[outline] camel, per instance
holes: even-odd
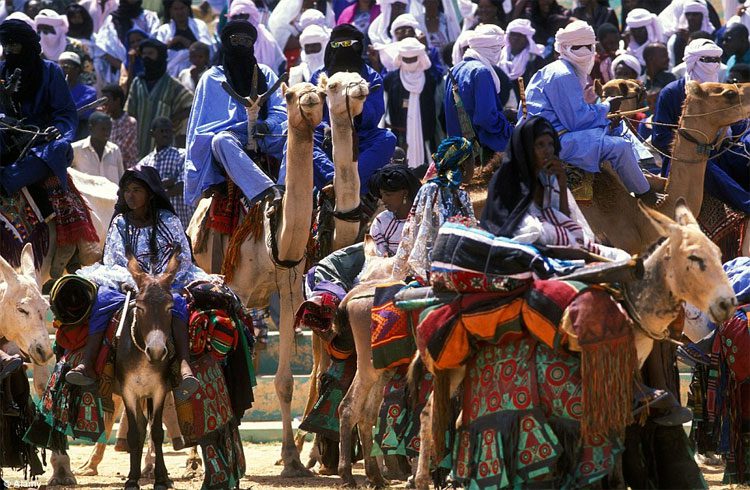
[[[639,210],[658,232],[662,238],[645,254],[643,263],[645,271],[643,279],[626,284],[625,295],[629,299],[631,315],[638,323],[633,333],[639,366],[643,365],[656,340],[668,337],[668,327],[676,318],[682,303],[690,303],[707,314],[711,321],[718,323],[731,318],[737,303],[733,290],[722,267],[720,250],[701,231],[691,211],[683,200],[677,199],[675,205],[675,221],[656,211],[647,208],[639,203]],[[446,420],[441,421],[437,427],[433,415],[440,413],[443,420],[450,395],[455,392],[464,378],[465,367],[445,371],[436,370],[428,352],[420,352],[421,358],[428,370],[433,373],[435,389],[420,417],[421,423],[421,448],[415,481],[418,489],[428,489],[432,482],[429,466],[431,458],[439,459],[440,455],[435,456],[435,447],[440,447]]]
[[[716,145],[724,128],[737,121],[744,119],[750,111],[750,84],[728,84],[687,82],[687,95],[673,146],[672,166],[665,190],[669,196],[658,210],[668,215],[674,213],[677,200],[682,195],[690,210],[696,214],[700,211],[703,200],[704,177],[708,156],[706,146],[712,147]],[[593,186],[593,203],[580,208],[594,231],[606,237],[611,244],[632,253],[637,253],[658,238],[658,234],[638,210],[637,200],[629,194],[612,172],[604,171],[595,175]]]
[[[277,214],[281,219],[273,230],[269,213],[264,213],[263,237],[257,241],[249,239],[240,245],[241,257],[232,280],[228,284],[247,306],[265,307],[271,292],[279,291],[281,305],[279,358],[275,384],[281,407],[283,428],[282,457],[284,468],[281,474],[286,477],[307,476],[311,473],[300,463],[299,452],[294,444],[291,423],[291,402],[293,387],[290,358],[293,353],[294,332],[292,327],[295,309],[301,302],[301,279],[304,272],[304,258],[311,226],[312,208],[312,166],[313,130],[322,121],[324,90],[305,82],[291,87],[281,84],[281,90],[287,102],[289,127],[288,142],[286,191]],[[210,197],[200,202],[187,230],[188,235],[195,244],[210,205]],[[206,250],[195,254],[196,264],[210,271],[214,240],[209,236]],[[277,259],[284,264],[297,264],[287,268],[276,264],[270,242],[273,237],[278,245]],[[219,242],[226,251],[229,239],[223,236]]]

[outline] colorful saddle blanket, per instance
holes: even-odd
[[[390,284],[385,284],[376,288],[374,296],[371,314],[372,321],[371,326],[371,339],[373,364],[376,369],[390,368],[409,363],[416,351],[416,345],[414,341],[413,328],[416,312],[401,310],[395,306],[395,296],[405,285],[402,281]]]
[[[32,243],[36,268],[40,267],[43,259],[49,249],[49,233],[48,226],[30,194],[24,187],[20,192],[10,197],[0,196],[0,249],[3,258],[7,260],[11,266],[16,267],[20,265],[21,252],[26,243]]]

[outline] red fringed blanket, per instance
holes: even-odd
[[[90,210],[86,202],[74,184],[70,176],[67,177],[67,190],[63,188],[58,178],[53,176],[45,180],[43,185],[47,192],[53,210],[55,214],[56,234],[56,241],[58,245],[67,245],[76,244],[82,241],[98,243],[99,239],[91,218]]]

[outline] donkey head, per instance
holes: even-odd
[[[179,244],[172,253],[165,271],[158,275],[152,275],[143,271],[135,257],[131,256],[128,259],[128,269],[138,287],[138,292],[135,299],[135,332],[136,342],[142,341],[144,352],[150,362],[166,361],[169,355],[168,345],[171,338],[171,331],[173,299],[171,287],[180,265],[179,255],[181,250]]]

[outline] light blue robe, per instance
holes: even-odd
[[[606,160],[610,162],[627,188],[631,191],[640,194],[647,192],[650,187],[638,165],[638,155],[630,137],[624,137],[626,132],[623,124],[610,131],[607,117],[610,107],[608,103],[589,104],[585,102],[583,90],[571,64],[564,60],[558,60],[538,71],[530,80],[526,93],[528,116],[541,116],[548,120],[560,135],[561,151],[559,156],[563,161],[589,172],[599,172],[601,162]]]
[[[208,187],[225,182],[222,167],[230,166],[227,170],[233,180],[250,200],[274,184],[268,177],[242,150],[239,144],[229,149],[234,152],[223,152],[228,161],[215,162],[212,153],[216,148],[217,141],[225,142],[230,139],[238,141],[243,145],[247,140],[247,114],[245,108],[233,100],[220,85],[227,80],[222,66],[214,66],[207,70],[201,77],[196,87],[194,101],[188,123],[184,184],[185,203],[195,204]],[[286,105],[279,89],[270,96],[266,102],[268,113],[263,121],[259,115],[258,123],[265,122],[269,128],[268,135],[256,138],[260,151],[281,160],[287,127]],[[278,77],[268,66],[258,64],[269,88],[275,83]],[[283,167],[280,173],[285,174]]]

